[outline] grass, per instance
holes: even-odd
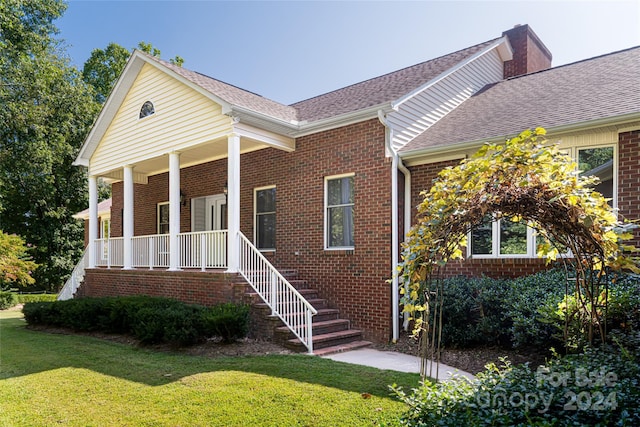
[[[388,384],[397,383],[406,389],[418,386],[420,376],[347,364],[305,355],[274,355],[254,357],[210,358],[158,352],[83,336],[51,334],[26,329],[21,312],[0,312],[0,426],[46,426],[58,424],[73,426],[247,426],[354,426],[392,424],[407,407],[389,394]]]

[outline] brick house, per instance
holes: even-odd
[[[278,317],[310,353],[322,347],[344,346],[347,340],[386,342],[399,336],[398,280],[390,280],[400,257],[400,243],[412,220],[420,195],[441,168],[459,161],[487,141],[502,140],[530,127],[541,126],[602,180],[602,191],[626,219],[640,218],[640,47],[551,69],[551,53],[526,24],[504,32],[500,37],[450,54],[290,105],[284,105],[135,50],[79,153],[75,164],[88,167],[90,208],[85,212],[87,235],[86,269],[77,296],[124,295],[138,293],[169,296],[200,304],[243,299],[246,288],[258,293],[267,304],[269,313]],[[515,275],[534,271],[543,265],[535,256],[533,236],[527,228],[490,222],[482,226],[472,240],[467,259],[456,266],[453,272],[466,274]],[[111,182],[110,235],[105,237],[98,212],[97,178]],[[332,332],[329,326],[338,312],[349,332]],[[322,336],[333,334],[337,341],[323,340]]]

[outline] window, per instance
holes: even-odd
[[[469,239],[470,245],[469,255],[480,258],[500,256],[505,257],[512,257],[535,256],[535,250],[533,230],[528,228],[523,222],[515,222],[508,218],[503,218],[499,220],[494,220],[492,216],[488,215],[483,221],[471,234]]]
[[[255,243],[257,248],[261,250],[275,250],[276,238],[276,187],[256,188],[254,194],[255,218]]]
[[[609,203],[614,208],[617,204],[615,203],[614,180],[614,147],[611,146],[607,147],[600,147],[594,148],[578,149],[578,166],[582,176],[597,176],[601,181],[593,188],[602,194],[605,198],[610,199]]]
[[[146,101],[142,106],[139,115],[139,119],[141,119],[149,116],[154,114],[155,113],[155,109],[153,103],[150,101]]]
[[[169,203],[167,202],[157,204],[157,234],[169,234]]]
[[[348,176],[329,177],[325,179],[325,248],[330,249],[354,249],[354,220],[353,216],[354,204],[354,175],[346,175]]]
[[[522,222],[514,222],[507,218],[496,220],[489,216],[484,219],[482,224],[474,229],[470,234],[469,241],[468,255],[478,258],[495,257],[535,257],[537,252],[537,242],[536,233]],[[599,146],[597,147],[574,147],[567,150],[577,161],[580,174],[586,176],[596,176],[600,178],[600,182],[595,186],[595,190],[601,193],[605,198],[610,199],[610,205],[615,208],[617,206],[616,195],[617,188],[615,164],[615,146]]]

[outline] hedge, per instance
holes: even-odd
[[[220,337],[227,343],[246,336],[248,331],[249,307],[244,305],[222,304],[211,307],[187,304],[172,299],[142,296],[125,297],[83,298],[64,301],[26,303],[23,309],[26,321],[31,325],[42,325],[64,327],[79,331],[99,331],[109,333],[118,333],[131,334],[145,344],[166,343],[179,346],[189,345],[200,342],[210,337]]]

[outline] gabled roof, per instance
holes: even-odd
[[[298,111],[298,120],[305,122],[312,122],[383,104],[390,104],[406,95],[482,50],[495,43],[498,38],[486,42],[380,76],[290,105]]]
[[[640,46],[629,49],[510,79],[485,87],[420,135],[407,144],[400,152],[403,157],[433,151],[443,151],[454,144],[510,137],[528,128],[541,126],[548,130],[587,125],[591,122],[613,120],[618,117],[640,116]]]
[[[150,55],[144,54],[150,59],[160,64],[231,105],[247,109],[277,119],[287,122],[293,123],[297,123],[297,112],[295,108],[281,104],[251,92],[191,70],[173,64]]]

